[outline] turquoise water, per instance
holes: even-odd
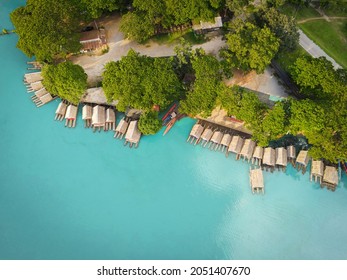
[[[251,195],[248,178],[249,164],[235,161],[232,157],[226,158],[223,154],[187,144],[186,139],[194,120],[183,119],[164,137],[160,134],[150,137],[143,137],[138,150],[130,149],[112,137],[112,133],[94,133],[89,129],[84,129],[80,117],[76,129],[66,129],[62,123],[53,121],[58,100],[38,109],[32,102],[21,81],[26,70],[26,57],[14,47],[17,40],[15,35],[0,37],[0,59],[2,63],[0,78],[1,109],[0,114],[0,259],[347,259],[347,189],[346,176],[335,193],[320,189],[318,185],[309,182],[308,172],[304,177],[289,167],[286,173],[265,173],[266,194],[262,196]],[[0,1],[0,27],[11,28],[6,14],[24,1]]]

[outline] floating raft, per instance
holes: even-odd
[[[127,130],[129,124],[125,119],[124,117],[122,120],[121,118],[121,120],[117,126],[115,131],[114,138],[117,138],[122,139],[124,136]]]
[[[71,128],[75,127],[76,123],[78,108],[77,106],[71,104],[69,105],[68,105],[65,116],[66,121],[65,122],[65,126]]]
[[[265,190],[264,189],[264,182],[262,170],[259,168],[257,169],[251,169],[250,172],[250,182],[252,193],[260,193],[264,194]]]
[[[57,109],[55,113],[55,120],[62,121],[64,118],[66,113],[67,107],[68,106],[66,102],[62,101],[59,104]]]

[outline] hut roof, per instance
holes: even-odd
[[[268,147],[264,149],[263,162],[263,164],[270,166],[275,166],[276,156],[275,150],[273,148],[269,147]]]
[[[30,84],[31,89],[35,91],[39,90],[39,89],[43,88],[43,86],[42,81],[36,81],[38,82],[34,82]]]
[[[92,119],[92,106],[88,105],[84,105],[82,109],[82,119],[85,120]]]
[[[209,141],[211,138],[213,134],[213,133],[212,129],[208,128],[206,128],[203,133],[202,132],[201,139],[202,139],[206,141]]]
[[[106,111],[106,122],[110,122],[112,123],[116,121],[115,113],[113,109],[112,108],[108,108]]]
[[[307,165],[309,161],[308,151],[301,150],[298,155],[297,160],[296,158],[296,163],[299,163],[305,166],[307,166]]]
[[[39,98],[45,95],[45,93],[46,95],[48,91],[44,88],[41,88],[41,89],[35,92],[35,96]]]
[[[129,123],[123,119],[121,119],[121,120],[117,126],[116,129],[116,131],[122,133],[122,134],[126,133]]]
[[[192,129],[190,133],[190,136],[192,136],[196,138],[200,138],[201,135],[204,129],[202,125],[198,124],[195,124]]]
[[[65,116],[65,119],[76,119],[77,115],[77,108],[78,110],[77,106],[71,104],[69,105],[68,105]]]
[[[104,105],[108,105],[106,97],[104,92],[102,88],[100,87],[96,87],[98,88],[91,88],[87,89],[85,94],[82,96],[81,101],[81,102],[99,104]],[[118,101],[113,101],[113,102],[109,104],[113,105],[117,105],[118,103]]]
[[[141,133],[138,129],[137,123],[139,122],[137,121],[131,121],[130,123],[127,131],[125,137],[126,140],[132,143],[138,143],[140,139],[141,135]]]
[[[220,144],[223,136],[223,133],[219,131],[215,131],[213,134],[212,139],[211,137],[211,141],[217,144]]]
[[[260,168],[256,169],[250,170],[250,182],[252,189],[257,188],[264,188],[264,183],[263,174]]]
[[[336,185],[338,184],[338,172],[336,168],[331,166],[326,166],[324,173],[323,180],[323,181],[331,184]]]
[[[285,148],[281,147],[277,148],[276,149],[276,165],[287,166],[287,150]]]
[[[80,39],[80,43],[84,43],[96,41],[101,41],[100,36],[99,30],[95,29],[93,30],[80,33],[81,35]]]
[[[255,150],[253,154],[253,158],[260,159],[264,158],[263,157],[264,152],[264,148],[260,146],[256,146]]]
[[[288,146],[287,149],[287,157],[293,159],[297,158],[296,157],[296,150],[294,146],[292,145],[290,146]]]
[[[98,105],[94,107],[93,108],[92,121],[92,125],[95,126],[104,126],[105,124],[105,107]]]
[[[65,115],[67,107],[67,104],[65,102],[61,101],[59,104],[57,109],[55,113],[57,114],[64,115]]]
[[[28,73],[24,75],[25,79],[27,83],[33,83],[38,81],[43,80],[43,78],[41,74],[41,72],[35,72],[33,73]]]
[[[241,150],[244,142],[244,139],[239,136],[233,136],[232,140],[228,148],[228,149],[229,152],[238,153],[236,154],[240,153]]]
[[[241,151],[241,155],[242,155],[247,158],[250,159],[252,157],[253,153],[253,152],[255,148],[256,143],[250,139],[246,139],[243,146]]]
[[[222,18],[219,16],[214,18],[214,22],[206,22],[200,21],[200,24],[193,25],[193,27],[191,27],[195,30],[205,30],[219,28],[223,26],[222,22]]]
[[[44,104],[45,104],[51,101],[52,99],[53,101],[53,98],[50,93],[47,92],[47,93],[40,97],[40,101]]]
[[[311,174],[321,176],[325,175],[324,174],[324,165],[323,161],[319,160],[313,160],[312,163],[311,170]]]
[[[221,139],[221,143],[223,146],[227,146],[228,147],[232,139],[232,136],[229,134],[224,134],[222,140]]]

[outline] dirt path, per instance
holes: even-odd
[[[309,18],[302,20],[298,21],[299,25],[301,23],[309,22],[310,21],[321,20],[325,20],[329,22],[332,20],[345,19],[347,19],[347,17],[329,17],[325,16],[327,17],[317,17]]]

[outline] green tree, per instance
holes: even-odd
[[[88,15],[93,18],[97,18],[101,16],[101,15],[104,11],[108,11],[110,12],[124,8],[129,1],[125,0],[81,0],[81,11],[83,11],[83,9],[88,11]]]
[[[234,13],[238,15],[239,14],[241,14],[250,3],[250,1],[248,0],[227,0],[224,2],[226,2],[225,4],[228,9]]]
[[[50,65],[46,64],[43,68],[42,72],[43,78],[43,84],[48,91],[49,92],[76,105],[80,102],[80,97],[84,94],[87,87],[87,75],[81,66],[76,65],[69,61],[68,61],[55,65]]]
[[[82,17],[79,7],[75,1],[61,0],[62,1],[46,0],[28,0],[26,6],[18,8],[12,12],[10,16],[19,37],[17,47],[23,51],[28,57],[36,56],[36,60],[52,62],[56,55],[64,56],[65,53],[76,52],[80,50],[79,36],[76,32],[79,28],[79,24]]]
[[[136,12],[130,12],[124,15],[121,20],[120,27],[120,31],[124,33],[127,38],[134,40],[141,43],[153,36],[155,31],[154,26],[152,22],[149,17],[148,17],[143,13],[138,12],[134,11]]]
[[[155,134],[162,128],[162,124],[161,120],[159,120],[158,116],[158,112],[153,111],[149,111],[141,115],[138,125],[138,127],[142,134],[147,135]]]
[[[240,20],[235,20],[230,33],[226,35],[228,48],[221,50],[221,55],[225,60],[227,64],[234,68],[241,69],[245,71],[254,70],[258,73],[262,73],[269,64],[279,49],[279,40],[271,31],[267,26],[260,28],[249,22],[244,23]]]

